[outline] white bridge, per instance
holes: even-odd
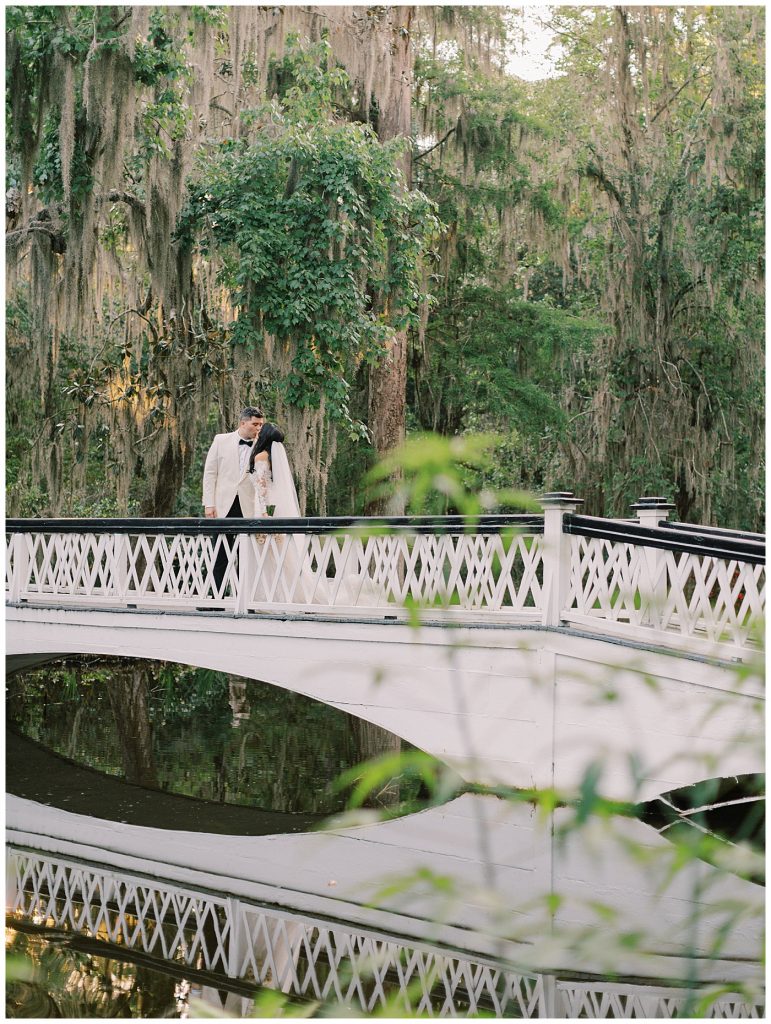
[[[709,777],[763,771],[760,640],[765,606],[764,540],[760,535],[668,522],[669,505],[657,498],[640,500],[634,521],[582,517],[571,494],[545,496],[543,515],[384,519],[210,520],[10,520],[7,525],[7,648],[11,668],[76,653],[168,660],[227,672],[292,689],[377,724],[450,764],[468,779],[526,787],[574,789],[590,762],[603,763],[602,792],[626,799],[642,799]]]

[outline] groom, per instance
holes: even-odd
[[[206,458],[203,477],[203,504],[206,518],[239,517],[249,515],[251,511],[248,507],[242,510],[239,494],[239,486],[246,472],[250,451],[265,420],[261,409],[249,405],[242,410],[237,430],[215,436]],[[234,535],[225,535],[214,565],[214,576],[217,588],[220,589],[227,569],[228,555],[227,548],[233,547]]]

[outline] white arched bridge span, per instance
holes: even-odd
[[[765,597],[764,541],[760,535],[667,522],[669,507],[659,499],[642,499],[633,521],[582,517],[571,494],[545,496],[543,515],[421,518],[258,520],[10,520],[8,529],[7,646],[11,669],[60,655],[103,654],[174,661],[259,679],[310,696],[381,726],[452,765],[469,780],[526,787],[573,789],[589,765],[602,763],[602,789],[617,797],[641,799],[710,777],[763,771],[760,649]]]

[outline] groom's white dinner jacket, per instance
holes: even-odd
[[[216,435],[208,452],[203,473],[203,507],[215,507],[217,517],[225,517],[230,509],[234,499],[238,494],[243,515],[247,518],[254,516],[254,488],[248,477],[248,459],[243,475],[239,469],[239,448],[240,434],[236,431]]]

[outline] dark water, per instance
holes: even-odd
[[[152,966],[120,956],[97,955],[88,949],[96,942],[73,935],[49,936],[24,926],[18,931],[15,922],[10,922],[6,938],[7,965],[6,986],[6,1016],[10,1018],[146,1018],[179,1017],[186,1011],[190,992],[196,992],[196,982],[184,977],[170,964],[156,963]]]
[[[311,699],[262,683],[167,663],[84,660],[47,666],[10,677],[8,685],[8,791],[81,813],[163,827],[201,827],[208,831],[248,834],[298,830],[345,809],[348,794],[337,786],[341,772],[371,758],[408,747],[392,734]],[[419,781],[403,777],[386,786],[375,803],[387,808],[418,796]],[[192,800],[208,803],[204,823]],[[261,826],[245,809],[259,810],[266,817]],[[51,762],[51,754],[66,761]]]

